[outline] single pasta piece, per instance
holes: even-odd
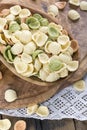
[[[22,9],[19,15],[20,18],[25,18],[31,15],[31,13],[29,9],[23,8],[25,9]]]
[[[31,63],[33,61],[31,56],[25,53],[22,53],[21,57],[21,61],[25,63]]]
[[[9,130],[11,127],[11,121],[8,119],[3,119],[1,120],[0,121],[0,130]]]
[[[64,78],[68,76],[68,71],[65,67],[59,74],[60,78]]]
[[[54,13],[55,16],[59,15],[59,13],[58,8],[54,5],[50,5],[48,8],[48,12],[50,12]]]
[[[80,0],[69,0],[69,3],[72,5],[79,6],[80,4]]]
[[[65,1],[61,2],[63,1],[59,2],[56,2],[55,5],[59,8],[57,9],[63,10],[65,8],[66,4],[66,2]]]
[[[51,74],[50,72],[46,79],[47,82],[53,82],[59,79],[60,77],[58,73],[52,72]]]
[[[50,40],[50,44],[48,46],[47,50],[51,53],[55,55],[59,54],[61,52],[61,48],[60,44],[59,44],[56,42],[51,42]],[[46,45],[46,47],[47,47],[47,46]]]
[[[67,63],[67,69],[71,72],[76,71],[77,70],[79,66],[79,62],[77,61],[71,61]]]
[[[58,71],[63,67],[63,63],[56,58],[54,57],[55,58],[50,58],[49,63],[49,68],[50,72],[53,72]]]
[[[28,67],[28,64],[25,63],[21,61],[17,62],[15,60],[14,64],[16,71],[20,74],[21,74],[27,71]]]
[[[8,102],[12,102],[16,100],[18,98],[17,95],[16,91],[11,89],[9,89],[5,91],[5,100]]]
[[[38,48],[39,47],[45,46],[44,45],[46,42],[48,38],[48,36],[42,32],[38,31],[40,32],[37,32],[34,34],[32,36],[33,41],[37,44]]]
[[[30,42],[24,46],[24,53],[29,54],[33,54],[35,52],[36,48],[36,44],[32,41]]]
[[[70,46],[73,50],[74,54],[79,48],[78,41],[76,40],[71,40],[71,45]]]
[[[16,31],[21,29],[19,24],[16,22],[10,22],[9,27],[9,32],[12,33],[16,32]]]
[[[84,91],[86,87],[86,85],[84,80],[80,80],[76,82],[73,84],[74,89],[78,91]]]
[[[68,41],[69,43],[69,36],[65,35],[60,35],[62,36],[59,36],[57,40],[60,45],[65,45]]]
[[[0,81],[2,78],[2,72],[0,70]]]
[[[10,13],[14,15],[19,15],[19,14],[21,11],[21,7],[18,5],[14,5],[16,6],[12,6],[10,9]]]
[[[81,1],[80,4],[80,9],[86,11],[87,11],[87,1]]]
[[[49,111],[47,107],[45,106],[41,106],[37,109],[36,113],[38,116],[43,117],[47,117],[49,115]]]
[[[38,105],[36,104],[32,105],[27,107],[27,114],[30,115],[34,114],[37,110],[38,109]]]
[[[39,60],[42,64],[46,64],[48,62],[49,58],[47,54],[43,53],[42,53],[38,55]]]
[[[19,120],[15,123],[14,128],[14,130],[26,130],[26,122],[23,120]]]
[[[26,19],[26,23],[29,27],[30,28],[34,30],[39,29],[40,25],[40,23],[37,18],[31,16]]]
[[[11,50],[12,54],[17,55],[21,53],[22,53],[23,49],[23,45],[19,43],[14,44],[11,48]]]
[[[79,13],[75,10],[70,10],[68,13],[68,17],[72,20],[74,20],[72,21],[76,20],[80,19],[80,17]]]

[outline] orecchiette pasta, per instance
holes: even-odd
[[[20,18],[25,18],[31,15],[31,13],[29,9],[22,9],[19,15]]]
[[[46,42],[48,38],[48,36],[42,32],[38,32],[34,34],[33,35],[32,37],[33,41],[38,45],[36,46],[42,47]]]
[[[62,35],[60,36],[59,36],[57,40],[60,45],[65,45],[68,41],[69,43],[69,37],[66,35]]]
[[[23,45],[19,43],[17,43],[13,45],[11,49],[12,54],[17,55],[21,53],[22,53],[23,49]]]
[[[78,61],[71,61],[67,63],[67,69],[71,72],[76,71],[78,69],[79,63]]]
[[[37,111],[38,107],[38,105],[36,104],[32,105],[27,107],[27,114],[31,115],[32,114],[33,114]]]
[[[87,1],[81,1],[80,4],[80,9],[86,11],[87,11]]]
[[[12,102],[16,100],[17,99],[17,95],[16,91],[12,90],[13,89],[9,89],[5,91],[5,100],[8,102]]]
[[[25,63],[21,61],[17,62],[15,60],[14,64],[16,71],[21,74],[27,71],[28,69],[28,65]]]
[[[70,10],[68,13],[68,17],[72,20],[78,20],[80,17],[79,13],[75,10]]]
[[[55,55],[59,54],[61,52],[61,48],[60,44],[59,44],[56,42],[50,42],[50,44],[49,44],[47,49],[48,49],[49,52]]]
[[[14,130],[26,130],[26,126],[27,128],[26,123],[24,120],[19,120],[15,123],[14,128]]]
[[[44,53],[42,53],[38,55],[39,61],[43,64],[47,63],[49,59],[48,55]]]
[[[69,3],[73,5],[78,6],[80,5],[80,0],[69,0]]]
[[[78,91],[84,91],[86,87],[86,85],[84,80],[80,80],[76,82],[73,84],[74,89]]]
[[[0,130],[9,130],[11,127],[11,121],[8,119],[3,119],[1,120],[0,121]]]
[[[24,52],[28,54],[33,54],[34,51],[35,53],[36,47],[36,46],[34,42],[32,41],[30,42],[24,46]]]
[[[41,106],[37,109],[36,114],[39,115],[41,117],[47,117],[49,115],[49,111],[47,107],[45,106]]]
[[[42,81],[49,82],[53,82],[59,79],[59,78],[63,78],[67,76],[69,71],[72,72],[77,70],[78,68],[79,63],[78,61],[74,61],[73,54],[78,51],[79,47],[78,42],[70,37],[70,36],[66,30],[59,24],[53,23],[55,22],[50,22],[49,20],[38,13],[32,13],[29,9],[25,8],[23,8],[19,5],[15,5],[7,9],[1,10],[0,15],[0,33],[1,31],[0,38],[0,42],[1,44],[0,51],[4,58],[8,63],[13,65],[17,73],[18,73],[22,76],[28,77],[35,76],[42,80]],[[48,13],[52,15],[54,17],[58,15],[58,8],[57,8],[59,5],[59,8],[63,9],[66,3],[67,2],[56,2],[57,6],[53,5],[49,6],[47,14]],[[80,15],[74,10],[70,10],[68,14],[69,18],[73,19],[71,20],[76,20],[80,18]],[[86,3],[84,6],[84,2],[81,2],[80,8],[85,8],[81,10],[86,10]],[[70,1],[75,3],[73,4],[78,4],[78,0],[71,0]]]
[[[16,15],[18,15],[21,11],[21,7],[18,5],[14,5],[16,6],[12,6],[10,9],[11,14]]]
[[[54,13],[54,14],[56,17],[59,13],[58,8],[54,5],[50,5],[48,8],[48,12],[50,12]]]
[[[29,63],[33,62],[32,61],[32,57],[29,55],[25,53],[22,53],[21,58],[22,62]]]

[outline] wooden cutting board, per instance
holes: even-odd
[[[3,74],[3,78],[0,82],[0,108],[18,108],[27,106],[28,104],[39,103],[40,103],[46,100],[65,87],[76,81],[80,79],[86,74],[87,70],[87,33],[87,25],[86,27],[87,19],[87,12],[83,12],[79,10],[81,9],[77,9],[81,16],[81,18],[80,20],[76,22],[72,22],[72,21],[68,19],[67,15],[68,11],[70,8],[68,4],[67,3],[66,9],[65,7],[64,11],[60,11],[60,16],[57,18],[62,25],[69,31],[74,38],[78,40],[80,47],[80,64],[79,68],[76,72],[71,74],[66,78],[62,80],[60,80],[53,86],[47,86],[45,87],[32,84],[28,82],[24,81],[18,77],[16,76],[10,71],[0,62],[0,70],[1,70]],[[29,6],[28,5],[28,4],[35,7],[36,8],[42,9],[46,11],[47,10],[47,6],[55,2],[56,1],[52,0],[50,3],[50,0],[46,2],[40,0],[34,1],[35,2],[28,0],[24,0],[26,1],[19,0],[18,2],[14,1],[18,4],[22,3],[21,4]],[[4,99],[4,92],[8,89],[13,89],[17,92],[18,98],[15,102],[9,103],[7,103]],[[6,0],[2,0],[3,3],[6,3]],[[13,1],[11,0],[7,2],[12,2],[13,4]]]

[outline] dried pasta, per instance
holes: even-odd
[[[68,16],[71,20],[75,21],[73,20],[78,20],[80,17],[79,13],[75,10],[71,10],[68,12]]]
[[[80,5],[80,0],[69,0],[69,3],[73,5],[78,6]]]
[[[47,117],[49,115],[49,111],[47,107],[45,106],[41,106],[37,109],[36,113],[38,116],[43,117]]]
[[[61,24],[57,24],[53,22],[51,22],[40,14],[38,13],[32,13],[29,9],[25,8],[22,7],[18,5],[14,5],[8,9],[2,10],[0,14],[0,33],[1,31],[0,38],[0,43],[1,45],[0,52],[8,63],[13,65],[17,73],[21,75],[21,76],[28,77],[35,76],[39,78],[41,80],[47,82],[53,82],[61,78],[64,78],[68,76],[69,72],[73,72],[77,70],[79,65],[79,62],[73,60],[73,54],[78,51],[79,47],[78,42],[74,39],[72,40],[67,31],[63,28]],[[54,17],[57,16],[59,12],[57,7],[54,5],[52,5],[48,7],[48,12],[46,12],[50,14]],[[74,10],[70,10],[68,14],[69,17],[73,20],[79,19],[80,15]],[[65,3],[58,3],[62,10]],[[77,0],[71,0],[78,3]]]
[[[17,98],[17,94],[15,90],[9,89],[5,91],[5,100],[8,102],[12,102],[16,100]]]
[[[8,119],[3,119],[1,120],[0,121],[0,130],[9,130],[11,127],[11,121]]]
[[[80,9],[86,11],[87,11],[87,1],[81,1],[80,4]]]
[[[48,12],[50,12],[54,13],[54,14],[56,17],[59,13],[58,8],[54,5],[50,5],[48,8]]]
[[[27,114],[30,115],[34,114],[37,110],[38,109],[38,105],[36,104],[32,105],[27,107]]]
[[[76,82],[73,84],[74,89],[78,91],[84,91],[86,87],[86,85],[84,80],[80,80]]]

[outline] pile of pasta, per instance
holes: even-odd
[[[79,63],[77,60],[73,60],[73,55],[78,49],[78,42],[74,40],[71,40],[67,32],[61,25],[53,23],[54,22],[49,22],[48,19],[37,13],[33,14],[32,14],[30,10],[26,8],[20,8],[22,7],[18,5],[14,5],[16,6],[13,6],[9,9],[5,9],[0,12],[0,46],[2,47],[1,52],[8,63],[13,64],[17,72],[18,73],[23,76],[28,77],[35,76],[42,80],[43,81],[49,82],[53,82],[61,78],[67,77],[69,73],[69,72],[73,72],[77,70],[79,65]]]

